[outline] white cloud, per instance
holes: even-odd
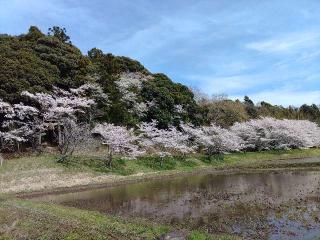
[[[246,49],[247,48],[261,52],[268,53],[289,53],[306,48],[310,48],[314,47],[319,44],[320,38],[320,32],[314,31],[310,31],[307,32],[290,33],[284,36],[267,40],[255,42],[252,42],[246,45]]]
[[[258,102],[264,101],[268,102],[272,104],[287,106],[291,105],[293,106],[297,106],[297,107],[305,103],[308,104],[314,104],[312,103],[318,104],[320,101],[320,92],[319,90],[311,91],[295,91],[279,89],[280,90],[262,91],[257,93],[251,94],[249,94],[249,96],[253,101],[257,103]],[[243,99],[243,96],[230,96],[231,99]]]
[[[204,91],[209,94],[222,93],[241,92],[270,83],[270,78],[267,74],[261,73],[263,74],[251,74],[233,75],[229,76],[199,75],[192,75],[184,77],[184,79],[187,79],[195,85]],[[272,79],[272,82],[275,83],[279,80],[277,79]]]
[[[209,36],[200,34],[206,31],[207,24],[203,21],[198,19],[183,19],[176,16],[159,16],[154,18],[154,20],[142,28],[138,28],[133,32],[121,35],[116,41],[112,38],[99,43],[103,49],[105,45],[111,45],[112,50],[120,54],[126,54],[139,59],[148,56],[158,55],[155,52],[160,52],[163,54],[169,54],[169,53],[182,51],[182,53],[186,51],[185,47],[181,50],[180,46],[184,46],[191,42],[191,39],[196,39],[200,41]],[[192,51],[192,49],[188,49],[188,51]]]
[[[187,77],[192,86],[196,86],[204,92],[210,95],[213,94],[219,94],[223,93],[228,95],[233,99],[243,99],[244,95],[249,95],[255,102],[266,101],[274,104],[286,106],[290,105],[299,106],[305,103],[310,104],[314,103],[319,105],[320,101],[320,90],[314,89],[310,89],[311,85],[315,87],[319,78],[319,73],[314,73],[312,74],[308,71],[302,71],[289,73],[286,71],[282,72],[264,72],[257,74],[248,74],[227,76],[223,77],[207,76],[191,76]],[[305,89],[306,86],[310,86],[308,90]]]

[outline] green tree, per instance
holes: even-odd
[[[197,125],[202,123],[201,109],[195,102],[193,93],[185,86],[181,84],[172,82],[166,75],[162,74],[154,74],[154,79],[145,83],[144,87],[142,91],[142,98],[146,101],[155,103],[153,107],[151,107],[144,121],[150,121],[153,119],[158,120],[159,126],[164,128],[171,124],[178,125],[180,121],[191,122]],[[176,108],[178,105],[182,107],[184,111],[177,111]]]
[[[48,29],[48,34],[49,36],[53,36],[55,37],[64,43],[69,43],[71,44],[70,38],[66,33],[66,28],[61,28],[58,26],[54,26]]]
[[[258,113],[256,108],[252,100],[247,96],[245,96],[244,99],[244,103],[246,111],[250,118],[256,118],[258,117]]]
[[[225,100],[221,100],[217,101],[211,100],[203,101],[199,103],[205,111],[206,112],[205,117],[204,117],[207,123],[207,124],[212,123],[214,123],[219,126],[224,127],[229,127],[235,123],[236,122],[240,122],[248,120],[249,118],[244,105],[238,100],[234,101],[227,99]]]

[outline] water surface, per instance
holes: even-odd
[[[185,227],[192,229],[201,229],[213,234],[226,233],[236,234],[247,238],[268,239],[315,239],[316,236],[320,236],[320,203],[320,171],[305,171],[267,172],[263,171],[254,173],[239,173],[219,175],[211,174],[183,177],[165,180],[158,180],[126,185],[110,188],[90,190],[82,192],[42,196],[39,200],[49,201],[60,204],[90,210],[94,210],[108,214],[126,217],[142,218],[158,222]]]

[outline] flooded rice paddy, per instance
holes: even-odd
[[[42,201],[48,201],[87,210],[95,210],[102,213],[125,217],[142,218],[179,228],[200,229],[213,234],[233,234],[252,239],[320,239],[320,171],[294,171],[272,172],[261,171],[257,172],[225,174],[221,175],[211,174],[182,177],[164,180],[157,180],[120,186],[116,187],[56,195],[47,195],[36,199]]]

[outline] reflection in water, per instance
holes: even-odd
[[[140,217],[167,223],[177,224],[193,228],[201,228],[213,233],[235,233],[247,237],[256,237],[274,239],[300,239],[304,236],[314,236],[320,233],[317,229],[320,217],[318,200],[320,176],[319,172],[311,171],[292,172],[272,173],[268,172],[252,173],[242,173],[223,175],[212,175],[214,174],[183,177],[173,179],[126,185],[112,188],[92,190],[83,192],[44,196],[39,199],[90,210],[95,210],[105,213],[129,217]]]

